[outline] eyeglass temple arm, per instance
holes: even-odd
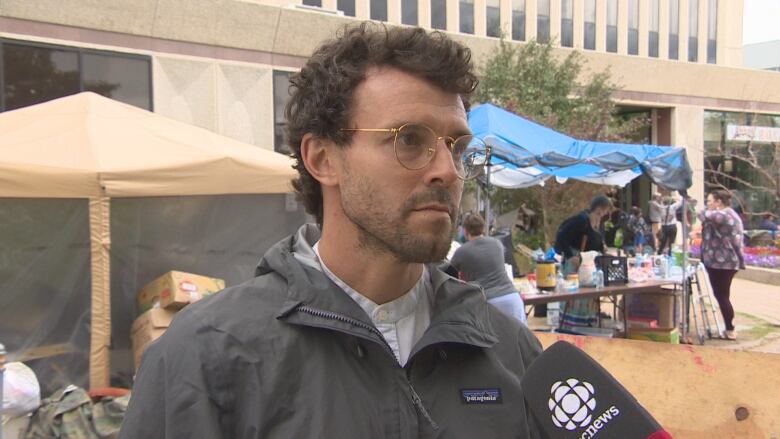
[[[395,133],[399,131],[399,129],[397,128],[375,129],[361,128],[352,128],[354,129],[347,128],[343,128],[339,130],[342,131],[352,131],[373,132],[386,132]]]

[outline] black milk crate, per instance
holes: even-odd
[[[600,256],[596,258],[596,265],[601,269],[604,274],[604,286],[609,285],[624,284],[628,283],[628,270],[627,257],[619,256]]]

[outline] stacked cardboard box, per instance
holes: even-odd
[[[143,352],[147,345],[161,336],[169,326],[177,311],[187,305],[224,289],[225,285],[225,280],[177,271],[170,271],[142,288],[137,295],[137,302],[140,315],[134,322],[131,329],[131,340],[135,365],[138,369]]]

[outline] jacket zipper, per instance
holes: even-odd
[[[297,310],[317,317],[335,320],[350,324],[367,330],[378,336],[381,341],[381,345],[385,348],[394,360],[396,365],[398,364],[395,354],[380,331],[375,327],[358,320],[339,314],[318,309],[305,305],[300,305],[296,307]],[[424,406],[420,397],[414,388],[408,375],[405,373],[406,381],[412,397],[413,404],[431,426],[434,430],[438,430],[439,426],[432,418],[427,410]]]

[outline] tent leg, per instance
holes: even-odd
[[[89,199],[90,219],[91,273],[91,326],[89,384],[92,389],[100,387],[108,387],[110,383],[110,357],[109,353],[111,332],[110,270],[110,202],[108,197],[100,197]]]
[[[491,167],[489,162],[486,167],[486,191],[485,198],[486,202],[485,215],[484,217],[486,225],[486,236],[490,236],[490,207],[491,209],[490,202],[490,189]]]
[[[682,316],[682,334],[686,341],[689,337],[690,323],[689,308],[691,299],[688,293],[690,286],[690,280],[688,276],[688,233],[689,235],[687,224],[688,210],[687,193],[682,193],[682,209],[683,213],[682,222],[682,251],[683,255],[682,260],[682,267],[683,271],[682,286],[683,295],[682,296],[682,305],[683,309]]]

